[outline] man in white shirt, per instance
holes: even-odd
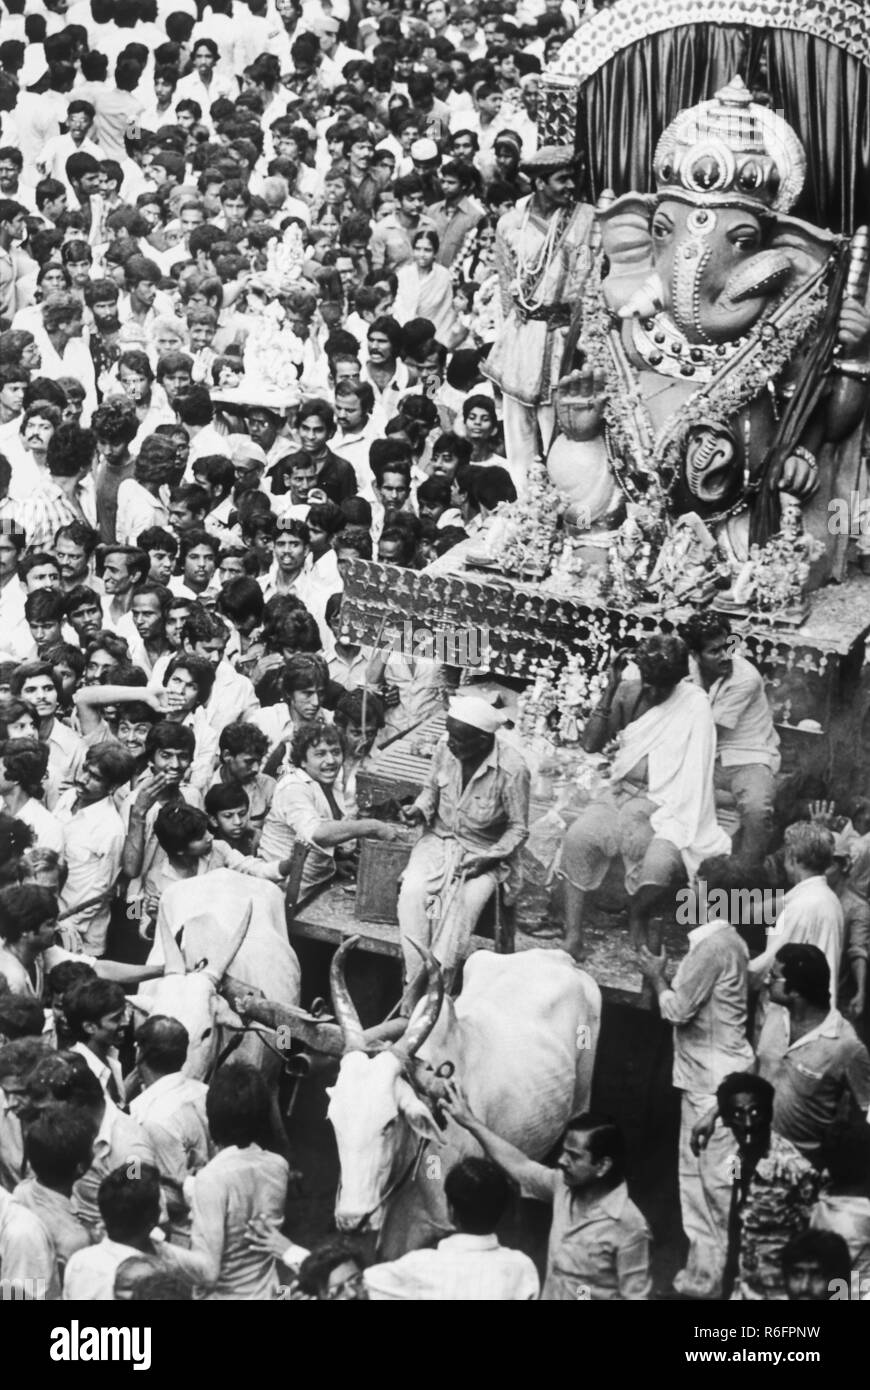
[[[25,616],[25,591],[17,575],[18,560],[27,542],[26,532],[14,522],[7,522],[0,530],[0,637],[0,648],[14,660],[21,662],[29,659],[35,655],[36,647]]]
[[[73,1186],[71,1203],[73,1214],[85,1226],[95,1243],[105,1234],[104,1219],[98,1203],[98,1196],[103,1179],[116,1169],[141,1173],[154,1163],[154,1154],[148,1139],[138,1124],[120,1110],[105,1094],[94,1072],[88,1067],[84,1058],[72,1053],[50,1053],[33,1068],[28,1078],[28,1098],[38,1111],[58,1100],[68,1103],[90,1120],[94,1134],[93,1148],[90,1165]]]
[[[149,1164],[138,1164],[135,1170],[130,1163],[123,1163],[104,1177],[100,1184],[98,1198],[100,1215],[105,1225],[106,1234],[97,1244],[76,1252],[71,1256],[66,1268],[63,1289],[63,1301],[113,1301],[115,1276],[119,1265],[128,1258],[142,1255],[158,1263],[158,1248],[152,1241],[151,1234],[160,1219],[160,1187],[156,1168]]]
[[[50,138],[39,153],[36,164],[40,176],[53,178],[67,185],[66,160],[77,151],[83,151],[99,161],[106,157],[102,149],[90,138],[96,110],[91,103],[80,99],[70,101],[66,118],[67,132]]]
[[[48,1233],[40,1220],[6,1191],[0,1187],[0,1264],[5,1298],[27,1301],[57,1300],[59,1296],[54,1249]]]
[[[64,840],[60,825],[43,804],[44,782],[48,767],[49,751],[44,745],[32,740],[11,742],[0,762],[0,793],[6,813],[28,825],[33,832],[33,847],[51,850],[63,858]],[[47,602],[56,602],[55,596],[46,595]]]
[[[717,733],[717,753],[714,777],[716,787],[732,794],[741,820],[741,857],[760,863],[766,853],[773,829],[776,775],[780,767],[779,741],[761,673],[735,649],[738,641],[732,635],[728,619],[711,612],[693,614],[682,631],[693,658],[694,676],[709,695]]]
[[[6,132],[6,142],[16,145],[23,153],[25,174],[31,182],[35,182],[36,164],[39,156],[50,139],[60,134],[60,123],[66,120],[68,103],[76,73],[75,66],[67,63],[50,64],[48,89],[39,93],[26,91],[19,94],[10,125]]]
[[[185,1179],[206,1165],[214,1154],[204,1108],[208,1085],[183,1074],[190,1038],[185,1027],[175,1019],[154,1015],[143,1021],[136,1034],[136,1068],[144,1090],[130,1102],[130,1114],[142,1127],[154,1149],[170,1215],[186,1217],[187,1208],[181,1193]]]
[[[505,1172],[485,1157],[470,1156],[459,1161],[448,1173],[444,1185],[450,1219],[457,1232],[441,1240],[434,1249],[415,1250],[394,1261],[370,1267],[365,1273],[365,1282],[371,1301],[529,1301],[537,1299],[541,1287],[533,1261],[525,1254],[501,1246],[494,1232],[511,1201],[512,1189]]]
[[[115,743],[105,742],[89,749],[74,789],[63,794],[54,808],[54,814],[64,829],[68,875],[60,895],[61,909],[69,913],[68,924],[79,932],[88,951],[98,957],[104,954],[112,900],[120,869],[125,833],[112,794],[131,779],[134,759]]]
[[[330,447],[333,452],[350,463],[354,470],[359,495],[371,502],[375,501],[374,478],[369,461],[369,450],[373,440],[378,437],[376,425],[372,424],[372,414],[374,407],[374,395],[369,383],[362,383],[358,381],[339,381],[335,388],[335,416],[338,428],[330,441]]]
[[[119,1106],[123,1106],[123,1077],[117,1050],[123,1039],[126,1019],[126,997],[122,986],[111,981],[96,979],[83,982],[64,996],[64,1012],[70,1032],[75,1040],[71,1050],[79,1054],[99,1081],[104,1094]]]
[[[318,71],[321,82],[331,90],[343,82],[343,69],[345,64],[364,57],[359,50],[351,48],[339,39],[340,25],[339,18],[321,9],[316,13],[304,18],[306,30],[315,34],[319,41],[323,61]]]
[[[236,79],[215,73],[219,57],[219,48],[212,38],[199,37],[193,45],[191,54],[192,70],[190,74],[180,79],[176,88],[175,98],[176,106],[181,99],[191,99],[199,103],[202,110],[202,123],[211,130],[210,107],[220,98],[234,100],[238,93]]]
[[[235,670],[224,655],[231,635],[229,627],[222,619],[203,610],[192,610],[182,629],[182,638],[185,650],[210,662],[215,667],[215,682],[205,708],[205,715],[212,728],[219,734],[229,724],[240,720],[249,721],[260,706],[250,679]]]
[[[630,1197],[625,1180],[625,1140],[619,1127],[607,1117],[587,1112],[569,1119],[556,1168],[551,1168],[530,1159],[522,1151],[493,1132],[474,1116],[457,1084],[448,1082],[444,1109],[453,1120],[473,1135],[488,1157],[505,1170],[526,1196],[550,1203],[553,1209],[546,1274],[541,1301],[648,1301],[651,1295],[649,1256],[651,1237],[647,1222]]]
[[[716,1129],[704,1150],[695,1154],[691,1145],[693,1127],[715,1107],[717,1086],[731,1073],[754,1069],[754,1054],[746,1036],[748,950],[721,902],[733,903],[732,892],[745,889],[745,877],[734,859],[707,860],[699,868],[698,889],[691,900],[697,909],[689,917],[695,924],[688,933],[689,947],[669,986],[666,975],[667,954],[654,955],[642,945],[639,966],[657,993],[661,1017],[673,1025],[673,1086],[681,1092],[681,1121],[678,1164],[682,1220],[689,1247],[685,1264],[674,1280],[674,1288],[684,1297],[709,1299],[720,1297],[727,1249],[728,1218],[731,1188],[728,1159],[733,1149],[733,1136],[723,1125]]]
[[[37,661],[20,664],[9,682],[12,693],[32,704],[38,719],[38,734],[40,741],[48,750],[48,771],[45,799],[49,810],[53,812],[60,794],[73,787],[80,773],[84,755],[84,745],[79,736],[57,717],[62,689],[59,678],[50,664]]]
[[[80,382],[86,394],[80,423],[87,426],[97,405],[94,363],[83,337],[83,305],[69,292],[57,292],[46,297],[42,311],[42,328],[33,334],[42,358],[42,373],[52,377],[70,376]]]
[[[755,1035],[760,1035],[769,1005],[767,978],[777,952],[787,943],[807,943],[817,946],[825,956],[830,970],[831,1002],[835,1005],[844,935],[844,918],[840,900],[827,883],[825,875],[833,859],[834,838],[830,830],[815,822],[797,821],[786,829],[784,839],[786,875],[793,886],[785,895],[782,907],[773,926],[768,928],[766,949],[749,964],[750,988],[761,990],[755,1018]]]

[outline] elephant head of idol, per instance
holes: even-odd
[[[753,102],[740,78],[735,78],[712,99],[679,113],[660,138],[653,160],[657,191],[652,197],[629,192],[598,214],[610,270],[603,286],[607,306],[622,318],[647,320],[664,311],[688,343],[712,346],[742,338],[777,299],[806,280],[826,260],[833,237],[815,227],[785,216],[802,190],[806,165],[803,148],[793,130],[779,115]]]

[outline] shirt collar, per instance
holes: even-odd
[[[93,818],[97,818],[105,814],[108,809],[115,810],[114,803],[110,797],[104,797],[84,807],[80,807],[74,814],[79,818],[86,817]],[[72,801],[69,803],[71,809],[78,794],[74,788],[71,791]]]
[[[70,1049],[83,1057],[90,1069],[102,1082],[108,1079],[111,1075],[111,1070],[109,1066],[82,1042],[75,1042]]]
[[[595,1203],[600,1208],[608,1215],[616,1219],[620,1218],[629,1199],[627,1186],[624,1182],[618,1184]]]
[[[726,919],[716,918],[688,931],[689,951],[720,930],[730,927],[731,923]]]
[[[482,1235],[478,1235],[466,1233],[454,1233],[438,1242],[437,1249],[456,1252],[495,1250],[499,1248],[499,1241],[494,1233]]]
[[[836,1008],[832,1008],[822,1022],[794,1042],[790,1041],[790,1017],[786,1017],[786,1030],[789,1037],[789,1052],[815,1039],[821,1037],[836,1038],[840,1036],[843,1030],[844,1018]]]
[[[152,1099],[167,1092],[171,1092],[177,1089],[182,1089],[190,1079],[179,1072],[175,1072],[160,1077],[144,1089],[141,1094]]]
[[[627,1186],[623,1181],[596,1199],[589,1201],[583,1191],[570,1190],[572,1201],[577,1203],[584,1214],[590,1216],[594,1213],[600,1213],[609,1218],[618,1220],[622,1216],[625,1206],[629,1199]]]
[[[497,735],[495,741],[491,750],[476,769],[469,780],[468,786],[481,775],[485,769],[492,768],[498,768],[499,764],[499,745]]]
[[[31,1181],[30,1190],[35,1194],[42,1205],[51,1205],[64,1211],[71,1212],[72,1206],[70,1197],[55,1190],[42,1185],[35,1177]]]
[[[827,880],[824,875],[812,875],[796,883],[788,892],[786,897],[792,899],[803,892],[816,890],[821,883],[828,887]]]
[[[120,1112],[110,1097],[106,1095],[104,1099],[105,1104],[103,1114],[94,1142],[94,1149],[101,1145],[104,1150],[111,1147],[112,1133],[116,1120]]]

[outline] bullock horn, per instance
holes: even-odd
[[[163,948],[164,960],[164,975],[185,975],[187,971],[187,966],[182,949],[167,922],[166,921],[161,939]]]
[[[419,1013],[413,1018],[396,1048],[408,1057],[413,1057],[432,1031],[440,1013],[444,995],[444,983],[440,964],[430,950],[420,946],[416,940],[410,937],[409,941],[423,958],[428,978],[425,995]]]
[[[250,900],[246,906],[241,920],[231,939],[225,957],[220,965],[214,967],[206,966],[207,972],[218,984],[223,979],[245,939],[251,922],[253,906]]]
[[[365,1050],[365,1039],[363,1027],[347,986],[344,965],[347,954],[353,949],[360,939],[358,935],[345,940],[334,954],[330,969],[330,980],[333,1010],[343,1032],[345,1051]]]

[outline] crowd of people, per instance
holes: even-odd
[[[515,905],[529,818],[529,772],[505,713],[435,658],[354,644],[341,612],[347,566],[371,559],[419,571],[465,542],[496,544],[500,517],[526,494],[544,386],[527,398],[524,373],[550,378],[554,330],[565,328],[571,257],[536,265],[566,274],[543,308],[519,295],[535,266],[524,237],[551,225],[578,251],[588,239],[592,212],[574,196],[573,152],[541,141],[536,120],[542,70],[585,17],[574,0],[363,0],[3,0],[0,71],[0,1277],[50,1299],[647,1299],[653,1296],[650,1225],[628,1194],[626,1138],[611,1116],[588,1111],[569,1122],[556,1168],[530,1160],[472,1114],[460,1085],[448,1085],[442,1108],[479,1146],[444,1178],[453,1232],[435,1247],[375,1265],[344,1235],[306,1251],[284,1233],[290,1169],[265,1076],[233,1060],[202,1082],[185,1074],[191,1039],[181,1021],[157,1014],[131,1024],[128,994],[164,972],[150,957],[163,896],[175,883],[220,869],[309,892],[354,869],[359,839],[396,840],[404,824],[422,826],[398,895],[407,980],[428,945],[453,982],[484,907]],[[673,1286],[682,1298],[815,1299],[854,1270],[870,1273],[870,1058],[865,1047],[870,807],[782,806],[777,738],[761,675],[736,649],[727,621],[705,614],[618,657],[582,740],[590,755],[617,746],[609,783],[566,828],[553,904],[566,950],[582,964],[588,906],[614,859],[623,859],[629,923],[641,970],[674,1037],[674,1084],[683,1099],[677,1166],[688,1257]],[[375,748],[446,709],[448,726],[423,793],[396,818],[373,817],[357,799],[357,775]],[[773,935],[750,959],[748,926],[723,907],[696,923],[673,979],[661,943],[661,917],[676,886],[704,881],[708,893],[787,888]],[[554,1207],[546,1270],[499,1243],[496,1231],[518,1189]],[[740,827],[730,836],[716,817],[726,802]]]

